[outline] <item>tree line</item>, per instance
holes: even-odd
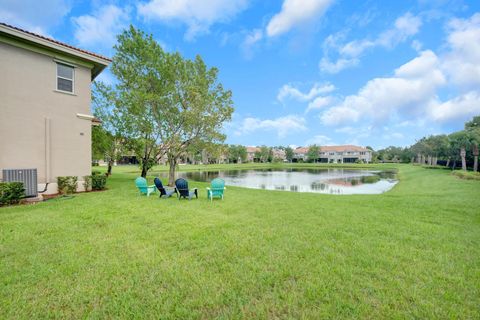
[[[376,151],[373,156],[377,161],[387,161],[410,162],[421,164],[433,165],[442,164],[448,167],[456,168],[457,162],[461,163],[461,168],[467,171],[467,163],[471,163],[473,171],[478,171],[478,162],[480,138],[480,116],[475,116],[473,119],[465,123],[464,129],[447,135],[446,134],[434,135],[422,138],[412,145],[404,148],[392,146]]]

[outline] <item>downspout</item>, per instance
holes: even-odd
[[[47,186],[50,181],[51,177],[51,135],[50,122],[50,118],[45,117],[45,177]]]

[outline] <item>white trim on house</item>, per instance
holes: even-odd
[[[83,114],[77,113],[76,116],[81,119],[86,120],[90,120],[90,121],[94,119],[95,117],[92,115]]]

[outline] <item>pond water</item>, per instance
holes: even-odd
[[[272,190],[278,190],[298,192],[308,192],[332,194],[379,194],[388,191],[398,182],[395,177],[395,172],[389,171],[362,170],[354,169],[255,169],[253,170],[204,171],[190,172],[180,172],[177,176],[196,181],[208,182],[217,177],[224,179],[227,186],[236,186],[250,188]]]

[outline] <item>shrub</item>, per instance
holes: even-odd
[[[95,190],[104,190],[106,185],[107,177],[106,175],[96,174],[95,174],[91,176],[92,180],[92,189]]]
[[[103,173],[101,171],[95,170],[93,171],[92,172],[92,176],[95,175],[100,175]]]
[[[459,178],[467,180],[480,180],[480,174],[479,172],[467,171],[463,171],[457,170],[459,171],[454,171],[451,173]]]
[[[3,205],[17,204],[25,195],[25,190],[22,182],[4,182],[0,183],[0,206]]]
[[[87,176],[82,177],[84,178],[84,183],[83,183],[85,191],[90,191],[92,186],[92,176],[87,175]]]
[[[60,194],[71,194],[76,192],[77,186],[77,182],[78,178],[75,176],[61,176],[57,177],[58,190]]]

